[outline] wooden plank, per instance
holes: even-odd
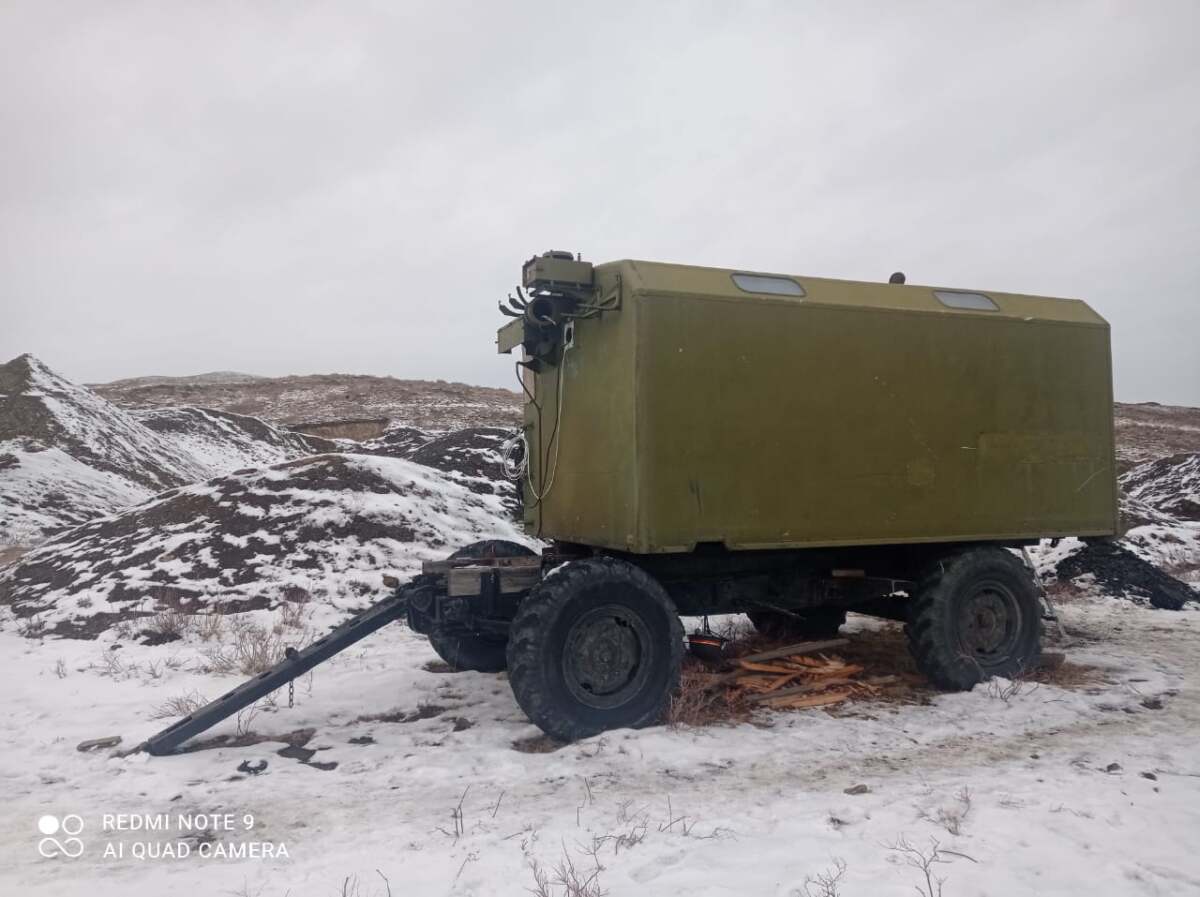
[[[768,686],[764,691],[768,692],[776,691],[786,684],[802,676],[807,674],[803,672],[797,671],[793,673],[779,677]]]
[[[780,698],[776,695],[767,703],[769,707],[780,709],[802,709],[839,703],[850,697],[850,690],[840,690],[805,696],[796,696],[789,698]]]
[[[768,701],[793,695],[811,694],[819,692],[836,685],[853,685],[855,680],[847,679],[830,679],[817,683],[806,684],[770,692],[765,692],[747,697],[747,701],[753,703]]]
[[[780,675],[785,675],[799,671],[787,666],[751,662],[744,660],[737,660],[736,662],[742,669],[756,672]]]
[[[816,653],[849,644],[847,639],[835,639],[823,641],[800,643],[783,647],[769,651],[737,658],[738,661],[755,662],[766,661],[796,655]]]

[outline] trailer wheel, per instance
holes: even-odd
[[[501,672],[506,668],[506,639],[470,634],[445,634],[434,632],[428,635],[430,644],[441,659],[455,671]],[[497,539],[480,541],[460,548],[449,556],[449,560],[501,557],[531,556],[536,553],[527,547],[515,542]]]
[[[939,560],[920,580],[911,601],[909,622],[906,627],[910,650],[919,668],[938,686],[950,690],[967,690],[991,676],[1015,676],[1030,668],[1041,653],[1041,612],[1034,584],[1027,568],[1010,552],[993,546],[968,550]]]
[[[662,586],[638,567],[613,558],[595,557],[570,562],[558,568],[532,590],[521,605],[511,627],[507,653],[510,684],[518,704],[535,724],[552,737],[570,741],[615,728],[647,726],[661,720],[678,682],[683,648],[683,629],[674,606]]]
[[[779,638],[819,639],[835,637],[846,620],[846,611],[839,608],[808,608],[801,612],[791,613],[769,610],[748,612],[747,615],[758,632],[770,637]]]

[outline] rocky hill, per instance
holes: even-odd
[[[332,421],[386,418],[394,425],[444,431],[476,426],[514,426],[520,421],[521,399],[516,391],[441,381],[421,381],[362,375],[328,374],[271,378],[223,374],[207,374],[194,377],[148,377],[91,386],[97,394],[127,409],[194,406],[253,416],[283,426]]]

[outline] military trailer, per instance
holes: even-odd
[[[505,462],[522,490],[525,528],[546,547],[539,554],[510,542],[481,542],[435,563],[380,604],[267,673],[151,740],[147,747],[162,752],[400,615],[456,670],[507,671],[515,698],[532,721],[553,737],[572,739],[660,720],[678,681],[684,639],[680,616],[745,612],[757,627],[782,636],[822,638],[838,631],[848,609],[903,620],[916,664],[939,687],[965,690],[991,675],[1015,675],[1039,659],[1043,606],[1023,548],[1046,537],[1112,537],[1118,530],[1108,324],[1082,301],[967,289],[864,282],[626,260],[593,265],[565,252],[548,252],[524,263],[521,288],[500,309],[512,319],[498,332],[498,351],[512,354],[524,395],[524,422]]]

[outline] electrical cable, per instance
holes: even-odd
[[[559,360],[558,380],[555,401],[556,408],[554,424],[546,447],[542,481],[543,487],[540,492],[533,488],[535,500],[540,504],[548,495],[554,483],[557,472],[560,442],[559,433],[564,404],[565,381],[564,377],[567,354],[573,346],[564,344],[563,352]],[[553,453],[553,463],[551,463],[551,453]]]

